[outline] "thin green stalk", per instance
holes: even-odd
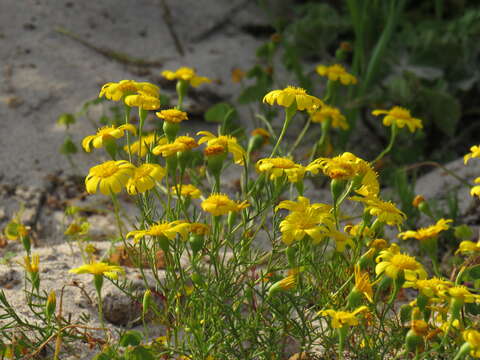
[[[127,151],[130,163],[132,162],[132,158],[130,144],[130,133],[131,132],[127,131],[126,132]],[[129,124],[129,122],[131,111],[131,107],[127,105],[124,105],[125,119],[125,124]]]
[[[296,102],[295,102],[288,108],[286,108],[285,113],[285,120],[280,134],[270,156],[270,157],[274,157],[277,151],[279,146],[282,141],[288,127],[292,119],[296,112]]]
[[[394,124],[392,124],[391,129],[391,131],[389,143],[385,149],[370,163],[373,165],[374,165],[379,161],[387,154],[390,152],[394,144],[396,138],[397,132],[397,126]]]
[[[300,143],[303,139],[311,124],[311,119],[309,116],[309,118],[305,124],[304,128],[302,130],[294,143],[291,148],[287,155],[290,156]]]

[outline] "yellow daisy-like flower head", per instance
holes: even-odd
[[[281,157],[274,158],[268,158],[260,159],[256,164],[256,170],[261,173],[265,173],[269,175],[269,180],[274,180],[285,175],[289,182],[295,183],[303,179],[306,171],[305,167],[299,164],[297,164],[290,159]]]
[[[195,148],[199,146],[197,142],[192,138],[188,136],[178,136],[173,143],[159,145],[152,149],[152,153],[155,155],[161,155],[165,157],[171,156],[176,154],[179,152],[184,152]]]
[[[327,77],[330,81],[340,81],[344,85],[356,84],[357,82],[356,77],[348,73],[343,66],[338,64],[335,64],[330,66],[318,65],[316,68],[316,72],[321,76]]]
[[[136,135],[136,130],[134,126],[130,124],[126,124],[118,127],[113,126],[106,126],[99,129],[95,135],[89,135],[83,139],[82,144],[83,149],[87,152],[91,152],[93,148],[99,148],[104,146],[105,144],[114,139],[118,139],[124,136],[125,131],[128,131],[135,135]]]
[[[302,196],[298,196],[297,201],[285,200],[280,202],[275,209],[275,211],[282,209],[288,210],[292,212],[304,212],[310,209],[319,209],[322,211],[327,213],[331,210],[332,206],[326,204],[318,203],[310,204],[310,200],[307,198]]]
[[[282,209],[287,209],[292,212],[280,223],[280,230],[282,233],[282,241],[288,245],[296,241],[300,241],[307,235],[312,239],[314,243],[319,243],[327,236],[330,229],[334,227],[335,221],[330,211],[332,206],[324,204],[311,204],[307,198],[299,196],[298,202],[288,201],[283,201],[277,206],[275,210]]]
[[[352,312],[342,311],[336,311],[332,309],[324,310],[318,313],[321,316],[330,316],[331,320],[332,320],[331,324],[332,328],[336,329],[340,329],[346,326],[355,326],[359,324],[359,321],[357,317],[360,313],[368,311],[368,308],[365,306],[361,306]]]
[[[466,254],[480,253],[480,240],[476,243],[475,243],[471,241],[462,241],[459,246],[458,250],[454,253],[457,254],[459,253]]]
[[[140,91],[136,94],[128,95],[125,98],[125,104],[131,107],[138,107],[144,110],[155,110],[160,108],[160,98],[153,96],[148,92]]]
[[[416,261],[414,257],[401,253],[398,247],[394,244],[387,249],[380,252],[380,254],[376,259],[377,264],[375,270],[376,274],[379,275],[384,274],[390,278],[395,280],[402,272],[406,281],[414,281],[418,279],[426,279],[427,274],[422,265]]]
[[[288,87],[282,90],[275,90],[268,93],[263,97],[263,102],[273,106],[276,103],[281,106],[288,108],[293,104],[297,110],[310,110],[314,108],[314,106],[319,107],[324,105],[322,101],[318,98],[312,95],[308,95],[304,89],[297,87],[288,86]]]
[[[360,268],[360,265],[356,264],[354,269],[355,281],[355,285],[353,291],[356,291],[364,295],[367,300],[371,303],[373,303],[373,291],[372,284],[370,281],[369,274],[366,272],[362,272]]]
[[[124,274],[125,272],[123,268],[119,266],[114,265],[110,265],[106,263],[102,262],[94,262],[89,264],[85,264],[77,268],[69,270],[69,273],[80,274],[86,274],[86,273],[99,276],[102,275],[112,279],[117,279],[119,274]]]
[[[23,265],[26,271],[31,274],[35,274],[39,272],[39,265],[40,261],[39,256],[38,254],[33,254],[31,259],[29,255],[28,255],[24,257],[24,265]]]
[[[201,131],[196,134],[198,135],[202,135],[198,142],[198,144],[206,143],[208,147],[215,145],[220,145],[232,154],[235,163],[239,165],[244,165],[244,159],[246,155],[245,151],[238,143],[236,138],[232,136],[226,135],[215,136],[215,135],[208,131]]]
[[[117,161],[109,161],[91,168],[85,180],[86,189],[89,194],[95,194],[99,188],[102,194],[107,195],[120,192],[133,174],[135,170],[135,166],[127,161],[123,160]]]
[[[480,302],[480,295],[474,294],[469,291],[465,286],[461,285],[456,285],[458,286],[453,286],[448,288],[441,292],[441,296],[446,298],[450,298],[455,300],[461,303],[467,303]]]
[[[270,140],[271,136],[269,132],[266,130],[262,128],[257,128],[251,131],[251,135],[252,137],[259,136],[263,138],[263,145],[267,144]]]
[[[236,202],[232,200],[225,194],[213,193],[215,194],[210,195],[207,199],[202,202],[201,206],[203,210],[210,213],[214,216],[218,216],[225,215],[231,212],[237,212],[249,206],[247,201],[240,202]]]
[[[191,233],[198,235],[204,235],[210,232],[210,227],[207,225],[202,223],[191,223],[190,230]]]
[[[200,198],[202,194],[201,193],[200,189],[191,184],[182,184],[179,188],[178,190],[181,196],[184,197],[189,197],[192,199],[196,199]],[[177,194],[177,187],[173,186],[171,188],[172,193],[175,195]]]
[[[405,288],[414,288],[424,295],[430,298],[437,297],[443,292],[445,292],[448,288],[453,286],[453,283],[449,281],[435,277],[430,279],[417,279],[413,281],[406,281],[403,286]]]
[[[346,152],[338,156],[331,158],[318,158],[307,166],[307,170],[314,174],[318,173],[320,169],[324,174],[332,179],[339,180],[351,180],[355,178],[360,179],[359,187],[356,192],[365,196],[375,196],[379,193],[380,187],[377,173],[372,168],[369,163],[349,152]]]
[[[423,320],[412,320],[411,323],[411,329],[415,335],[423,337],[427,335],[428,331],[428,324]]]
[[[182,80],[188,82],[192,87],[197,87],[203,83],[210,83],[212,80],[206,77],[197,76],[197,75],[194,69],[187,67],[182,67],[175,71],[175,72],[168,70],[162,72],[161,75],[168,80]]]
[[[467,164],[470,159],[475,158],[480,158],[480,145],[475,145],[470,148],[470,153],[469,153],[464,156],[464,164]]]
[[[138,93],[142,93],[158,98],[160,94],[160,88],[157,86],[153,84],[146,82],[139,82],[138,84],[137,82]]]
[[[158,145],[162,145],[167,143],[167,138],[163,137],[159,138],[155,133],[153,133],[142,137],[142,146],[140,150],[140,141],[138,140],[130,144],[130,154],[136,154],[141,157],[145,157],[149,149],[151,150],[153,146]],[[124,151],[128,153],[128,145],[124,145]],[[138,152],[141,151],[141,153]]]
[[[186,238],[191,228],[191,224],[185,221],[181,220],[177,220],[172,222],[162,222],[154,224],[147,229],[143,230],[136,230],[132,231],[127,234],[126,238],[133,237],[135,242],[138,242],[142,238],[146,236],[155,237],[164,237],[170,240],[174,240],[177,234],[180,234],[182,238]]]
[[[402,224],[406,218],[406,215],[400,210],[390,201],[384,201],[379,198],[375,196],[368,196],[364,197],[356,196],[349,198],[354,201],[358,201],[365,204],[365,211],[378,218],[378,220],[387,224],[391,226],[398,226]]]
[[[146,163],[139,166],[141,167],[136,168],[132,176],[128,181],[126,185],[127,192],[131,195],[135,195],[139,193],[143,193],[151,189],[155,186],[156,181],[159,181],[165,176],[166,172],[164,168],[157,164]]]
[[[329,120],[331,121],[331,126],[334,128],[340,128],[346,130],[350,127],[344,115],[342,115],[339,109],[335,107],[324,105],[319,108],[315,108],[310,111],[310,117],[312,122],[317,123],[323,123]]]
[[[407,126],[409,130],[413,133],[417,129],[423,129],[422,121],[420,119],[412,117],[409,110],[398,106],[396,106],[389,110],[376,110],[372,111],[373,116],[377,116],[382,114],[386,115],[383,120],[383,124],[386,126],[392,126],[394,123],[399,129]]]
[[[469,346],[469,353],[472,357],[479,358],[480,358],[480,332],[476,330],[472,329],[468,329],[468,330],[463,331],[462,335],[464,340]]]
[[[137,92],[139,88],[138,83],[132,80],[122,80],[117,83],[111,82],[104,84],[99,94],[99,98],[104,96],[110,100],[117,101],[121,100],[124,96],[129,94],[133,94]]]
[[[163,119],[165,121],[172,123],[179,123],[183,121],[188,120],[188,116],[186,112],[176,109],[166,109],[168,110],[163,110],[159,112],[156,112],[156,116],[159,118]]]
[[[414,238],[420,241],[422,241],[437,237],[439,233],[449,229],[449,223],[454,221],[450,219],[445,219],[441,218],[443,219],[438,220],[436,224],[431,226],[414,231],[409,231],[403,232],[398,234],[398,237],[404,240],[410,238]]]

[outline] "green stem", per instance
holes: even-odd
[[[300,143],[303,139],[311,124],[311,118],[309,118],[306,123],[304,127],[294,143],[291,148],[287,155],[290,156]]]
[[[320,156],[325,154],[325,148],[329,138],[329,134],[331,126],[331,118],[329,118],[324,122],[323,122],[321,127],[322,131],[321,136],[319,140],[315,145],[310,156],[309,161],[311,163],[319,152]]]
[[[285,120],[280,134],[270,156],[270,157],[274,157],[283,138],[290,123],[293,117],[296,112],[296,102],[294,102],[291,106],[286,109],[285,114]]]
[[[111,196],[114,207],[114,213],[117,224],[117,226],[119,230],[120,236],[122,239],[124,238],[123,233],[123,228],[119,213],[119,204],[117,196],[112,192],[111,191]]]
[[[130,135],[129,131],[126,131],[126,138],[129,161],[130,162],[132,162],[132,158],[130,144]],[[124,106],[125,116],[125,124],[129,124],[130,115],[131,111],[131,107],[127,105]]]
[[[384,156],[390,152],[392,148],[396,138],[397,132],[397,128],[395,124],[392,124],[391,128],[391,132],[389,144],[387,146],[377,157],[377,158],[370,163],[373,165],[383,158]]]
[[[140,154],[142,153],[142,140],[143,128],[145,120],[147,116],[147,111],[139,107],[139,151],[139,155],[140,161],[141,163],[141,158]]]

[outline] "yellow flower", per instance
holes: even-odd
[[[316,68],[316,72],[321,76],[328,77],[329,80],[334,81],[340,81],[343,85],[356,84],[357,82],[356,77],[348,73],[343,66],[338,64],[335,64],[330,66],[318,65]]]
[[[472,329],[468,329],[468,330],[463,331],[462,335],[464,340],[469,346],[469,353],[472,357],[479,358],[480,358],[480,333],[476,330]]]
[[[210,195],[207,199],[202,202],[201,206],[203,210],[210,213],[214,216],[226,215],[230,212],[237,212],[249,206],[247,201],[240,202],[236,202],[228,198],[228,196],[224,194],[215,193]]]
[[[145,82],[138,82],[131,80],[122,80],[118,83],[110,82],[103,86],[100,92],[99,97],[103,97],[104,96],[108,99],[115,101],[119,101],[125,96],[134,94],[141,91],[151,96],[158,98],[159,94],[159,90],[158,86]]]
[[[23,237],[27,236],[30,228],[24,225],[16,220],[12,220],[12,221],[8,223],[4,229],[4,233],[8,240],[12,240],[14,241],[19,240]]]
[[[439,296],[454,299],[462,303],[474,303],[472,302],[480,303],[480,295],[474,294],[469,291],[465,286],[461,285],[456,285],[458,286],[453,286],[443,290]]]
[[[412,205],[417,208],[418,208],[421,203],[425,202],[425,198],[421,195],[416,195],[412,202]]]
[[[163,119],[165,121],[172,123],[179,123],[183,121],[188,119],[187,113],[177,109],[170,109],[166,110],[163,110],[159,112],[156,112],[156,116],[159,118]]]
[[[288,87],[282,90],[275,90],[268,93],[264,96],[263,101],[264,103],[268,103],[270,105],[274,105],[275,101],[279,105],[288,108],[293,104],[297,110],[311,110],[315,106],[319,107],[323,106],[323,102],[315,96],[308,95],[304,89],[297,87],[288,86]]]
[[[172,156],[179,152],[184,152],[195,148],[199,146],[197,142],[192,138],[188,136],[178,136],[173,143],[160,145],[156,146],[151,152],[155,155],[161,155],[164,157]]]
[[[150,96],[158,98],[160,94],[160,90],[159,87],[153,84],[146,82],[137,82],[136,85],[137,83],[138,92],[146,94]]]
[[[207,143],[208,146],[219,145],[223,146],[229,152],[233,155],[234,162],[239,165],[244,165],[244,160],[246,153],[244,149],[237,143],[237,139],[235,137],[227,135],[221,135],[217,137],[210,132],[206,131],[201,131],[196,134],[199,135],[204,135],[199,139],[198,144]]]
[[[118,161],[109,161],[91,168],[85,180],[86,189],[89,194],[95,194],[99,188],[102,194],[107,195],[120,192],[134,172],[135,170],[135,166],[127,161],[123,160]]]
[[[467,164],[468,161],[473,158],[480,158],[480,145],[475,145],[470,148],[470,153],[466,154],[464,157],[464,164]]]
[[[302,240],[306,235],[310,236],[315,244],[320,242],[326,237],[329,230],[334,227],[335,221],[332,214],[330,212],[331,206],[319,203],[310,205],[310,201],[306,198],[300,196],[297,203],[292,201],[283,201],[277,206],[275,210],[282,209],[287,209],[292,212],[280,223],[280,230],[282,233],[282,241],[288,245],[295,241]]]
[[[204,77],[197,76],[195,70],[191,68],[187,67],[182,67],[175,71],[175,72],[168,70],[162,72],[161,75],[168,80],[182,80],[187,82],[194,87],[197,87],[203,83],[210,83],[211,79]]]
[[[331,158],[318,158],[311,163],[307,168],[315,175],[320,169],[324,174],[332,179],[343,180],[351,180],[357,176],[361,177],[361,187],[356,191],[364,196],[371,195],[377,195],[380,188],[376,172],[371,167],[369,163],[349,152],[346,152],[338,156]]]
[[[409,110],[401,107],[396,106],[389,110],[376,110],[372,111],[372,115],[377,116],[382,114],[386,114],[383,120],[383,124],[386,126],[390,126],[394,123],[398,128],[402,128],[406,125],[412,133],[417,129],[423,129],[422,121],[420,119],[412,117]]]
[[[190,232],[197,235],[203,235],[207,234],[210,230],[209,226],[207,225],[202,223],[198,223],[194,222],[195,223],[190,223]]]
[[[182,197],[189,197],[192,199],[196,199],[200,198],[202,194],[201,193],[200,189],[191,184],[183,184],[178,188],[179,192]],[[177,187],[173,186],[171,188],[172,193],[176,195],[177,193]]]
[[[355,225],[349,224],[344,226],[344,231],[354,237],[357,237],[362,236],[367,238],[371,238],[374,236],[374,232],[367,226],[366,226],[362,229],[363,225],[363,223],[359,223]],[[360,230],[362,230],[361,234]]]
[[[270,133],[266,130],[262,128],[257,128],[251,131],[251,135],[252,137],[257,136],[261,136],[263,139],[263,144],[265,144],[269,142],[271,137]]]
[[[130,144],[130,154],[136,154],[141,157],[145,157],[148,152],[148,148],[149,149],[153,148],[151,147],[157,145],[162,145],[167,143],[167,138],[163,137],[159,138],[155,133],[153,133],[142,137],[142,142],[141,153],[139,154],[140,148],[140,141],[138,140]],[[124,145],[124,151],[128,153],[128,145]]]
[[[157,164],[145,163],[140,166],[141,167],[136,168],[133,174],[128,181],[126,185],[127,192],[131,195],[135,195],[139,193],[143,193],[151,189],[155,186],[155,182],[161,180],[165,176],[166,172],[164,168]]]
[[[445,219],[441,218],[443,219],[438,220],[436,224],[431,226],[414,231],[406,231],[398,234],[398,237],[404,240],[410,238],[414,238],[420,241],[422,241],[433,238],[438,236],[439,233],[445,230],[449,230],[449,223],[454,221],[450,219]]]
[[[398,275],[403,272],[404,278],[408,281],[413,281],[419,279],[426,279],[427,274],[422,265],[416,261],[414,257],[401,253],[397,244],[393,244],[387,249],[381,251],[379,256],[376,259],[377,264],[375,270],[376,274],[379,275],[385,273],[385,275],[392,279],[397,279]]]
[[[297,202],[289,200],[285,200],[280,202],[275,209],[276,212],[280,209],[284,209],[288,210],[292,212],[304,212],[310,209],[319,209],[324,212],[329,212],[332,208],[330,205],[319,203],[310,204],[310,200],[308,198],[301,196],[297,197]]]
[[[378,220],[387,224],[391,226],[399,226],[406,219],[406,215],[395,206],[392,202],[388,201],[384,201],[379,198],[375,196],[370,196],[362,197],[358,196],[354,196],[349,199],[356,201],[363,202],[366,206],[365,211],[369,213],[373,216],[377,216]]]
[[[64,233],[64,235],[72,236],[75,235],[85,235],[88,233],[90,225],[87,221],[83,221],[80,223],[73,221],[67,228]]]
[[[294,162],[290,159],[281,157],[274,158],[266,158],[258,160],[256,166],[256,170],[261,173],[265,173],[269,175],[269,180],[274,180],[285,175],[289,182],[295,183],[302,180],[304,176],[307,169],[303,166]]]
[[[460,253],[473,253],[480,252],[480,240],[476,243],[475,243],[471,241],[462,241],[460,244],[458,249],[455,253],[455,254]]]
[[[136,130],[134,126],[130,124],[126,124],[118,127],[113,126],[106,126],[99,129],[95,135],[90,135],[84,138],[82,142],[82,146],[86,152],[92,152],[92,147],[98,148],[103,147],[108,141],[112,141],[114,139],[118,139],[124,136],[125,131],[128,131],[135,135],[136,134]]]
[[[342,115],[339,109],[335,107],[324,105],[319,108],[315,108],[310,111],[310,117],[312,122],[317,123],[323,123],[327,121],[327,120],[331,120],[331,126],[334,128],[341,128],[346,131],[349,127],[349,126],[344,115]]]
[[[370,281],[369,274],[366,272],[362,272],[359,265],[357,263],[354,268],[355,281],[355,285],[353,291],[356,291],[363,294],[367,299],[371,304],[373,301],[373,291],[372,284]]]
[[[155,110],[160,108],[160,101],[158,97],[153,96],[148,93],[144,91],[140,91],[136,94],[128,95],[125,98],[125,104],[131,107],[138,107],[144,110]]]
[[[234,83],[238,83],[242,81],[246,74],[244,71],[239,68],[235,68],[231,70],[231,78]]]
[[[104,96],[110,100],[117,101],[121,100],[124,96],[128,94],[132,94],[138,91],[138,83],[132,80],[122,80],[118,83],[111,82],[104,84],[99,94],[100,98]]]
[[[102,275],[112,279],[117,279],[119,273],[124,274],[125,272],[123,268],[119,266],[114,265],[110,265],[106,263],[100,262],[94,262],[89,264],[85,264],[77,268],[69,270],[69,273],[79,274],[83,274],[88,273],[94,275]]]
[[[415,335],[423,337],[428,334],[428,324],[423,320],[412,320],[411,323],[411,329]]]
[[[480,185],[478,186],[473,186],[470,192],[471,196],[478,196],[480,199]],[[477,177],[474,182],[477,184],[480,184],[480,177]]]
[[[144,230],[135,230],[128,233],[126,237],[134,237],[134,241],[137,242],[142,238],[146,236],[155,237],[164,237],[170,240],[174,240],[177,234],[180,234],[182,238],[186,238],[191,226],[188,222],[181,220],[177,220],[172,222],[162,222],[154,224],[148,229]]]
[[[336,251],[339,252],[343,252],[345,249],[346,245],[349,245],[350,247],[354,247],[354,244],[352,238],[347,234],[341,232],[337,230],[336,229],[333,221],[329,222],[328,221],[325,225],[327,230],[323,233],[323,237],[328,237],[334,240],[336,245]]]
[[[33,254],[31,259],[29,255],[25,256],[24,259],[24,267],[27,272],[31,274],[34,274],[39,272],[39,262],[40,262],[38,254]]]
[[[447,290],[448,288],[453,286],[453,283],[449,281],[435,277],[430,279],[416,279],[412,281],[406,281],[403,286],[405,288],[413,288],[418,289],[420,293],[430,298],[434,297],[438,297],[441,293]]]
[[[352,312],[342,311],[336,311],[332,309],[324,310],[319,312],[318,315],[323,316],[330,316],[332,321],[331,326],[335,329],[339,329],[345,326],[355,326],[359,324],[358,320],[357,315],[368,310],[367,306],[361,306]]]

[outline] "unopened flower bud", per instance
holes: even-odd
[[[150,289],[147,289],[144,294],[142,304],[142,316],[144,317],[145,315],[148,311],[152,303],[152,294]]]
[[[56,293],[52,290],[48,296],[45,308],[45,314],[47,319],[50,320],[56,309]]]

